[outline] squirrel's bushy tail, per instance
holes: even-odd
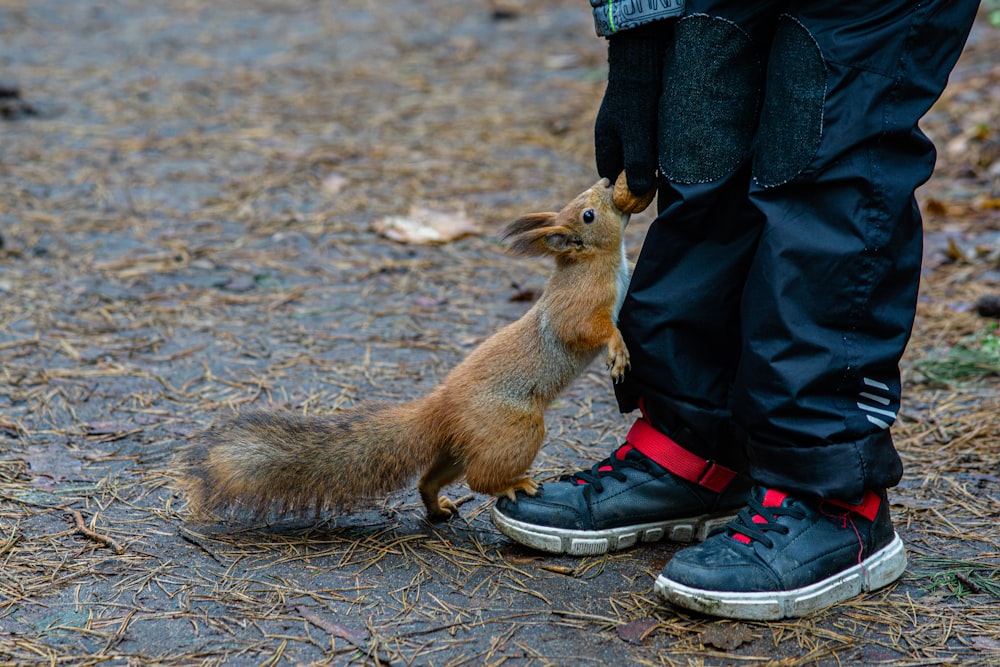
[[[400,488],[429,464],[434,449],[423,440],[430,436],[421,426],[418,403],[364,405],[346,409],[327,417],[307,416],[286,412],[249,411],[207,430],[184,454],[184,478],[191,511],[202,514],[222,508],[246,509],[259,516],[273,510],[283,513],[339,507],[352,508]]]

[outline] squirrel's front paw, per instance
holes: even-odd
[[[606,363],[614,383],[619,383],[623,381],[625,372],[630,366],[630,355],[619,332],[608,344],[608,352]]]
[[[498,494],[506,497],[516,504],[516,490],[522,490],[530,496],[535,496],[539,488],[539,484],[533,479],[527,477],[520,480]]]

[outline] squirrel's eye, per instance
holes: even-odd
[[[582,219],[584,223],[589,224],[593,223],[596,218],[596,214],[594,208],[589,208],[584,211],[582,215]]]

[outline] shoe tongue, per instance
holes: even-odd
[[[633,456],[641,456],[630,443],[627,442],[622,445],[612,454],[608,464],[602,465],[597,468],[597,472],[601,473],[614,471],[614,467],[612,463],[613,460],[624,461],[629,454],[634,452]],[[574,475],[569,477],[578,485],[584,485],[589,482]]]
[[[766,490],[761,505],[766,508],[771,507],[780,507],[783,501],[788,497],[786,493],[772,489]],[[734,530],[731,534],[731,538],[743,544],[748,544],[752,541],[750,537]],[[751,517],[752,522],[759,525],[769,523],[769,519],[759,514],[754,513]]]
[[[626,442],[616,450],[612,456],[613,460],[622,461],[629,459],[636,460],[646,458],[630,444]],[[610,463],[597,468],[597,472],[611,472],[615,467]],[[576,484],[584,484],[587,482],[578,479]]]
[[[782,503],[787,497],[786,493],[772,489],[768,489],[765,493],[764,497],[762,501],[762,506],[766,508],[771,507],[780,507]],[[752,521],[757,524],[764,524],[770,522],[767,517],[755,513],[752,517]]]
[[[772,489],[768,489],[765,493],[762,504],[765,507],[779,507],[787,497],[786,493]]]
[[[629,453],[634,451],[634,446],[630,443],[626,442],[618,448],[614,454],[614,458],[620,461],[625,459]]]
[[[637,459],[644,458],[642,454],[636,450],[630,443],[626,442],[617,449],[612,456],[614,460],[621,461],[629,459]],[[598,472],[609,472],[614,469],[613,465],[609,464],[598,467]]]

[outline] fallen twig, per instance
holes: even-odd
[[[357,648],[367,652],[368,648],[367,644],[364,638],[360,637],[356,631],[350,630],[321,617],[303,605],[297,605],[292,608],[298,613],[307,621],[318,628],[326,632],[332,636],[343,639]]]
[[[199,540],[195,538],[193,532],[181,526],[178,530],[178,534],[182,539],[198,548],[206,554],[216,562],[221,564],[222,562],[216,555],[215,553],[202,544]]]
[[[371,656],[379,665],[387,665],[392,663],[391,659],[382,653],[376,653],[374,647],[369,645],[365,638],[360,636],[358,631],[344,627],[321,617],[302,604],[291,607],[305,620],[316,627],[328,633],[332,637],[341,638],[367,655]]]
[[[124,551],[123,547],[116,541],[109,537],[96,532],[86,527],[82,514],[74,509],[71,513],[75,522],[75,533],[82,535],[88,539],[98,542],[110,548],[118,554],[122,554]]]

